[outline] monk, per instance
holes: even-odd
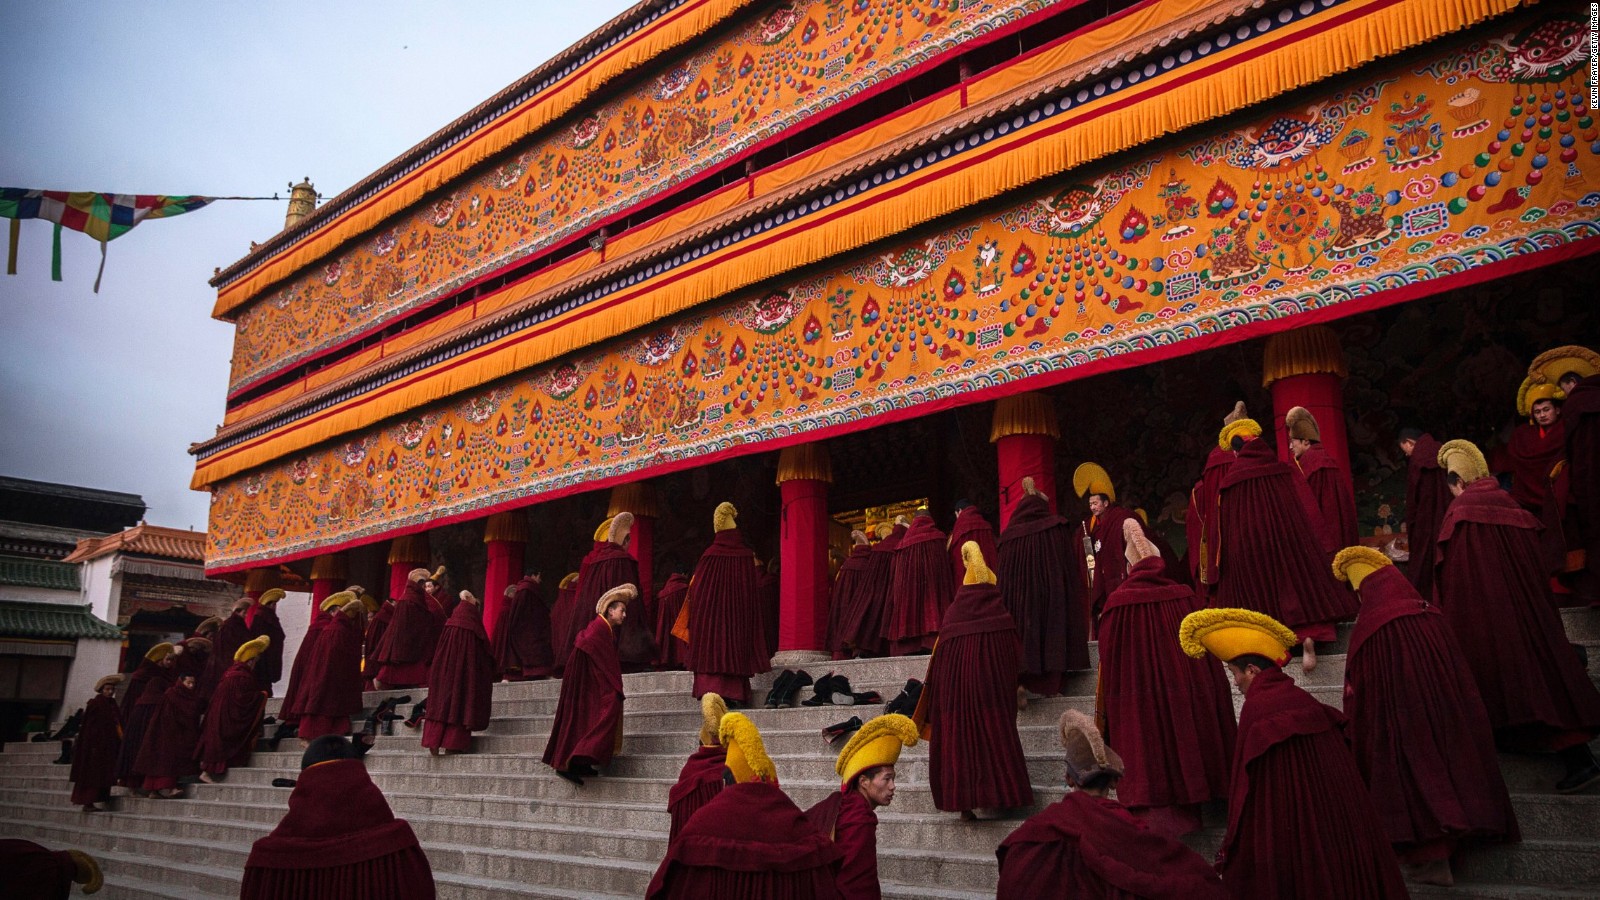
[[[377,649],[393,617],[395,606],[394,598],[387,598],[381,601],[364,593],[360,587],[348,588],[366,601],[369,609],[368,624],[363,643],[363,663],[364,690],[376,690],[375,676],[379,667],[376,658]],[[320,620],[325,622],[326,618],[314,614],[311,629],[316,629]],[[302,648],[297,655],[297,663],[300,655],[304,653],[305,641],[310,639],[310,630],[302,643]]]
[[[353,592],[345,591],[331,595],[324,602],[324,607],[333,614],[316,643],[306,667],[306,686],[302,696],[298,735],[303,744],[325,735],[344,735],[350,733],[351,717],[363,709],[360,650],[365,630],[365,605]]]
[[[1600,605],[1600,355],[1585,347],[1570,345],[1552,349],[1537,356],[1529,368],[1529,378],[1546,384],[1553,383],[1562,397],[1560,421],[1565,438],[1564,463],[1552,470],[1551,501],[1540,516],[1547,528],[1545,539],[1548,570],[1557,575],[1560,589],[1569,593],[1567,605]]]
[[[1066,672],[1089,669],[1087,585],[1079,573],[1079,564],[1075,558],[1076,534],[1066,519],[1051,512],[1047,498],[1037,490],[1032,477],[1023,478],[1023,493],[1000,537],[997,560],[1001,600],[1019,634],[1022,650],[1020,678],[1022,686],[1040,696],[1059,696]]]
[[[836,875],[836,882],[841,900],[881,900],[881,890],[878,873],[876,836],[877,820],[876,810],[892,804],[895,793],[895,766],[903,748],[916,745],[919,730],[912,720],[904,715],[888,714],[870,720],[853,734],[840,753],[834,770],[841,779],[841,788],[805,812],[807,818],[841,850],[842,856]]]
[[[632,513],[620,512],[609,521],[606,538],[593,552],[580,571],[575,608],[586,609],[593,607],[600,597],[612,589],[624,584],[638,585],[639,579],[639,565],[627,548],[634,520]],[[625,673],[648,671],[657,652],[651,626],[641,608],[623,624],[618,636],[618,655]],[[575,628],[574,640],[583,629]]]
[[[699,746],[689,757],[680,771],[678,779],[669,792],[667,809],[670,817],[669,848],[693,814],[718,794],[724,787],[726,748],[722,745],[719,733],[721,718],[727,714],[726,705],[719,695],[709,692],[701,697],[702,725],[699,735]]]
[[[204,711],[197,685],[197,676],[182,673],[166,690],[149,723],[134,768],[143,775],[142,790],[159,798],[172,798],[180,795],[179,779],[200,774],[195,756],[201,733],[201,718]]]
[[[541,680],[553,674],[553,653],[551,643],[550,609],[544,602],[541,590],[542,576],[538,573],[530,573],[504,590],[508,603],[498,624],[491,642],[491,650],[498,678],[508,682]]]
[[[1511,494],[1514,500],[1525,509],[1538,515],[1550,499],[1550,478],[1565,454],[1565,429],[1559,403],[1564,397],[1557,384],[1528,376],[1520,386],[1517,401],[1517,412],[1528,420],[1513,428],[1507,449],[1512,465]]]
[[[850,611],[857,602],[863,575],[868,567],[872,552],[872,547],[865,533],[858,529],[851,532],[852,547],[849,554],[840,565],[831,590],[826,647],[835,660],[852,658],[846,643],[847,637],[845,630]]]
[[[1033,796],[1016,723],[1016,686],[1018,682],[1020,650],[1015,626],[975,541],[963,546],[968,577],[946,613],[938,646],[929,663],[915,717],[929,741],[930,786],[937,809],[961,812],[963,819],[974,820],[977,808],[1007,809],[1030,805]]]
[[[1360,593],[1361,611],[1351,637],[1346,665],[1344,712],[1349,718],[1352,747],[1390,842],[1416,882],[1446,886],[1454,884],[1449,857],[1467,840],[1518,840],[1518,827],[1496,753],[1488,715],[1458,644],[1438,607],[1424,600],[1387,557],[1372,548],[1354,546],[1341,551],[1334,559],[1334,575]]]
[[[1286,413],[1285,422],[1291,453],[1313,496],[1322,524],[1323,549],[1330,554],[1342,547],[1356,544],[1359,539],[1359,528],[1356,516],[1353,485],[1349,474],[1321,443],[1319,426],[1313,414],[1303,407],[1295,406]]]
[[[656,619],[654,632],[657,649],[657,668],[663,670],[682,670],[687,656],[687,643],[672,634],[672,629],[679,615],[690,584],[687,576],[681,572],[673,572],[657,595]]]
[[[680,618],[687,617],[689,651],[687,664],[694,673],[693,694],[696,698],[708,691],[720,694],[731,707],[750,704],[750,676],[770,669],[760,629],[759,588],[753,553],[745,545],[736,524],[737,509],[725,501],[714,510],[715,537],[697,564]]]
[[[585,778],[598,776],[597,766],[608,765],[622,742],[624,691],[620,661],[617,656],[617,634],[628,613],[628,604],[637,597],[637,590],[631,583],[613,588],[596,601],[594,618],[579,636],[569,659],[543,760],[560,777],[582,787]]]
[[[340,603],[329,604],[325,597],[312,614],[306,633],[302,638],[291,667],[288,683],[276,717],[281,723],[296,724],[302,714],[307,680],[306,670],[310,659],[315,655],[315,648],[321,636],[332,621],[333,614]],[[350,593],[359,595],[360,587],[349,588]],[[369,641],[363,645],[370,649],[371,645]],[[367,634],[371,634],[370,625]]]
[[[646,900],[706,900],[719,898],[806,900],[834,900],[840,896],[833,876],[841,851],[808,820],[778,785],[777,773],[754,724],[741,713],[729,713],[722,718],[718,735],[727,748],[726,767],[732,782],[693,815],[672,843],[646,891]]]
[[[898,516],[894,523],[880,523],[874,531],[878,541],[873,546],[865,567],[853,587],[850,605],[844,610],[841,625],[844,646],[850,657],[857,658],[885,656],[888,650],[883,638],[883,628],[893,586],[893,569],[894,555],[910,525],[904,516]]]
[[[1567,771],[1555,787],[1558,792],[1574,794],[1600,781],[1600,771],[1587,743],[1600,733],[1600,695],[1565,635],[1559,615],[1548,599],[1548,581],[1540,560],[1539,522],[1496,484],[1480,451],[1468,441],[1454,440],[1442,445],[1439,457],[1454,496],[1440,531],[1435,595],[1461,646],[1486,707],[1501,750],[1558,753]]]
[[[1117,801],[1145,820],[1150,829],[1175,838],[1201,828],[1200,803],[1227,798],[1236,731],[1231,691],[1221,668],[1211,661],[1187,658],[1171,638],[1185,616],[1205,606],[1193,589],[1170,579],[1162,558],[1133,520],[1124,520],[1124,543],[1130,574],[1107,599],[1099,628],[1100,682],[1107,736],[1129,761],[1117,785]]]
[[[165,695],[166,691],[176,679],[176,662],[182,651],[173,644],[164,642],[152,646],[146,653],[143,661],[130,680],[122,701],[123,742],[119,752],[116,771],[118,785],[130,788],[137,794],[143,794],[144,775],[135,766],[150,721]]]
[[[593,604],[593,599],[587,604],[582,603],[585,590],[582,579],[593,570],[594,560],[610,546],[611,529],[613,518],[608,516],[593,533],[591,548],[581,559],[578,572],[572,582],[573,594],[572,602],[565,620],[565,633],[558,636],[569,654],[577,637],[589,624],[588,614],[577,612]],[[605,592],[601,590],[595,597]]]
[[[954,586],[946,565],[946,535],[938,529],[927,508],[918,510],[894,554],[891,565],[891,588],[884,618],[884,641],[893,657],[931,651],[938,634],[941,616],[953,598]]]
[[[225,618],[217,633],[204,671],[198,675],[200,692],[203,700],[208,702],[210,697],[233,662],[233,653],[252,636],[247,617],[255,601],[247,595],[234,602],[230,615]]]
[[[286,635],[280,622],[277,604],[287,595],[280,589],[270,589],[257,598],[255,615],[250,624],[250,638],[267,637],[266,648],[255,661],[254,674],[267,696],[272,697],[274,686],[283,675],[283,652]]]
[[[98,862],[89,854],[77,849],[54,851],[32,841],[10,838],[0,839],[0,870],[6,873],[9,900],[61,900],[68,897],[73,884],[81,885],[84,894],[96,894],[103,886],[103,876]]]
[[[1281,671],[1298,637],[1284,625],[1255,610],[1218,608],[1193,612],[1180,624],[1179,641],[1186,654],[1199,658],[1208,652],[1226,663],[1235,684],[1244,694],[1233,766],[1227,829],[1216,865],[1230,896],[1240,900],[1386,898],[1408,896],[1396,860],[1358,766],[1341,732],[1346,720],[1339,711],[1319,703]]]
[[[758,571],[757,585],[762,626],[761,631],[763,651],[769,660],[777,651],[780,620],[780,593],[779,564],[775,558],[764,563],[758,558],[754,561]]]
[[[552,647],[556,677],[561,677],[571,652],[573,637],[571,626],[576,614],[575,604],[580,573],[572,572],[565,576],[558,585],[555,603],[551,611]],[[579,617],[586,622],[588,617]]]
[[[951,528],[946,547],[952,570],[952,585],[959,585],[965,581],[965,565],[961,558],[961,547],[968,541],[977,542],[987,564],[994,566],[998,558],[998,539],[994,528],[983,515],[980,509],[964,498],[955,502],[956,516]]]
[[[483,624],[481,601],[469,591],[463,590],[441,636],[430,676],[426,714],[421,742],[434,755],[469,750],[472,733],[487,727],[491,718],[492,688],[495,678],[494,660]]]
[[[998,900],[1033,900],[1046,897],[1134,897],[1155,900],[1222,900],[1228,896],[1217,873],[1197,854],[1171,837],[1150,830],[1109,794],[1126,777],[1123,759],[1101,739],[1092,722],[1081,711],[1069,710],[1059,718],[1060,739],[1066,752],[1066,780],[1071,792],[1027,820],[1002,842],[996,852],[999,863]]]
[[[1438,464],[1439,442],[1429,434],[1415,427],[1401,428],[1399,445],[1408,460],[1405,523],[1410,554],[1405,573],[1422,597],[1431,599],[1439,528],[1451,499],[1444,470]]]
[[[1097,623],[1106,600],[1128,575],[1124,537],[1124,523],[1131,521],[1143,532],[1143,526],[1132,511],[1117,503],[1114,485],[1106,471],[1096,463],[1087,462],[1080,465],[1074,473],[1074,486],[1079,496],[1086,498],[1090,517],[1082,528],[1090,542],[1095,563],[1089,578],[1089,606],[1092,623]]]
[[[1323,532],[1316,504],[1303,477],[1293,465],[1279,461],[1270,445],[1241,421],[1231,426],[1237,456],[1220,485],[1218,516],[1219,531],[1217,605],[1252,609],[1285,623],[1301,635],[1303,671],[1310,673],[1316,666],[1315,642],[1334,640],[1336,623],[1353,620],[1358,606],[1349,591],[1341,591],[1326,568],[1332,552],[1324,550],[1319,537]]]
[[[312,742],[302,758],[301,771],[288,800],[288,811],[270,834],[255,841],[246,862],[240,893],[241,900],[342,900],[359,897],[426,900],[436,897],[430,865],[407,821],[396,818],[379,788],[372,782],[356,749],[345,738],[329,735]]]
[[[95,695],[86,703],[78,735],[73,747],[70,775],[73,787],[71,800],[86,812],[101,812],[104,808],[95,805],[110,799],[110,789],[116,782],[116,766],[122,742],[121,712],[115,699],[115,688],[124,681],[122,674],[114,674],[100,678],[95,685]]]
[[[1217,552],[1220,536],[1216,518],[1221,482],[1235,458],[1231,440],[1236,434],[1249,433],[1260,434],[1259,426],[1249,418],[1244,401],[1237,401],[1233,410],[1223,420],[1223,427],[1216,446],[1211,449],[1203,466],[1201,477],[1192,488],[1185,523],[1188,560],[1192,582],[1207,599],[1214,593],[1218,579]],[[1234,426],[1238,422],[1248,423],[1241,426]]]
[[[241,645],[234,653],[234,661],[210,699],[195,756],[200,763],[200,781],[213,784],[231,768],[246,765],[261,731],[261,723],[268,694],[254,672],[271,640],[264,634]]]
[[[410,571],[401,597],[396,601],[394,614],[374,653],[378,667],[375,677],[377,685],[383,689],[405,689],[425,686],[440,633],[447,616],[444,606],[424,589],[424,583],[442,577],[443,566],[434,574],[421,567]]]

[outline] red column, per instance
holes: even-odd
[[[313,562],[311,573],[312,586],[311,599],[313,615],[327,597],[344,589],[347,584],[348,575],[345,556],[342,552],[317,556]]]
[[[1310,411],[1318,423],[1323,446],[1348,474],[1350,464],[1342,385],[1347,370],[1337,336],[1327,326],[1310,326],[1272,336],[1266,342],[1264,360],[1264,386],[1270,387],[1274,409],[1274,427],[1280,459],[1291,460],[1284,417],[1292,407],[1301,406]]]
[[[829,611],[828,522],[827,500],[832,468],[825,448],[815,443],[786,448],[780,455],[777,479],[781,494],[779,571],[780,596],[779,653],[824,654]]]
[[[1055,470],[1055,451],[1059,435],[1053,403],[1047,396],[1036,393],[1024,393],[997,400],[991,432],[991,442],[995,444],[999,471],[1000,528],[1004,530],[1014,509],[1024,495],[1023,478],[1032,477],[1038,490],[1047,497],[1052,511],[1057,509]]]
[[[409,571],[416,568],[426,568],[430,566],[431,556],[427,534],[423,532],[394,539],[391,543],[388,558],[390,569],[389,598],[398,598],[405,588]]]
[[[485,576],[484,621],[486,630],[492,639],[498,622],[507,604],[505,589],[520,580],[523,574],[525,548],[528,537],[526,515],[519,510],[492,515],[486,522],[484,539],[487,551],[487,567]]]
[[[607,516],[614,516],[622,512],[630,512],[634,517],[634,524],[630,533],[628,548],[638,563],[639,575],[638,590],[648,621],[653,623],[655,610],[653,562],[654,528],[658,512],[655,490],[646,481],[620,486],[613,489]]]

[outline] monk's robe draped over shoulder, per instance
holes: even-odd
[[[683,669],[687,656],[687,644],[672,634],[672,629],[678,618],[689,587],[688,577],[681,573],[672,573],[657,595],[656,623],[654,631],[657,649],[657,665],[663,669]]]
[[[274,686],[283,676],[283,653],[286,636],[277,613],[277,603],[258,608],[250,627],[250,640],[265,635],[269,640],[268,645],[256,659],[254,674],[261,687],[270,696],[274,693]],[[231,652],[227,659],[232,659]]]
[[[482,619],[482,605],[463,601],[458,603],[442,632],[430,677],[422,745],[453,750],[466,750],[470,744],[470,733],[487,728],[491,714],[492,687],[495,680],[494,665]]]
[[[834,582],[831,593],[827,639],[827,649],[837,658],[848,658],[846,643],[850,636],[846,632],[846,622],[853,618],[852,612],[859,601],[860,587],[872,555],[872,547],[867,544],[853,545],[850,554],[841,565]]]
[[[669,791],[668,808],[670,818],[669,845],[679,835],[691,816],[723,790],[726,758],[726,748],[719,746],[700,746],[690,756],[680,771],[677,781]]]
[[[197,687],[188,687],[179,682],[168,687],[147,728],[135,767],[143,775],[148,789],[152,779],[170,780],[199,774],[199,767],[195,755],[200,738],[203,707]]]
[[[123,699],[123,714],[124,732],[116,769],[117,783],[123,786],[142,789],[143,777],[135,765],[149,724],[167,691],[177,676],[173,669],[145,659],[130,681],[129,688]]]
[[[893,655],[903,655],[932,648],[938,632],[941,617],[953,597],[954,589],[949,570],[944,564],[947,536],[939,530],[930,516],[918,515],[901,540],[892,562],[890,601],[885,611],[884,639]]]
[[[957,514],[947,542],[947,552],[951,560],[952,574],[952,585],[960,585],[965,581],[966,567],[961,555],[961,548],[969,541],[977,543],[987,564],[992,568],[998,563],[997,537],[993,527],[976,506],[967,506]]]
[[[823,834],[829,836],[842,854],[836,873],[836,883],[841,900],[880,900],[882,895],[878,872],[876,837],[878,820],[872,805],[858,790],[848,787],[833,793],[805,812],[807,817]]]
[[[1089,593],[1090,609],[1096,622],[1109,596],[1127,576],[1129,568],[1126,557],[1126,545],[1124,535],[1124,522],[1136,518],[1134,513],[1120,506],[1111,505],[1101,514],[1092,518],[1089,528],[1096,563],[1092,588]],[[1142,521],[1139,525],[1141,531],[1145,530]]]
[[[1550,478],[1555,467],[1562,459],[1565,452],[1565,422],[1559,419],[1550,428],[1544,428],[1531,422],[1525,422],[1514,428],[1507,449],[1512,465],[1511,497],[1524,508],[1536,513],[1543,508],[1550,495]]]
[[[1022,645],[1021,672],[1030,677],[1048,677],[1089,668],[1087,586],[1081,579],[1081,570],[1074,554],[1076,534],[1066,519],[1051,512],[1043,496],[1027,495],[1020,500],[1000,538],[996,571],[1002,601],[1014,623]]]
[[[196,755],[204,771],[215,774],[246,764],[261,730],[261,722],[267,697],[251,666],[237,661],[225,673],[208,706]]]
[[[834,871],[840,852],[777,785],[755,781],[728,786],[693,816],[668,851],[646,892],[647,900],[709,900],[713,898],[737,898],[741,900],[838,900]]]
[[[852,651],[854,656],[883,656],[888,650],[882,639],[884,621],[893,586],[893,571],[894,555],[908,528],[897,524],[889,534],[872,547],[865,568],[860,574],[854,587],[850,605],[844,611],[840,629],[844,646]]]
[[[1219,533],[1217,520],[1218,500],[1222,480],[1235,458],[1234,453],[1228,449],[1213,447],[1208,454],[1201,477],[1191,490],[1189,507],[1185,521],[1188,560],[1192,583],[1201,587],[1203,595],[1213,590],[1219,576],[1216,565]]]
[[[527,680],[549,676],[553,671],[554,660],[552,647],[550,610],[543,600],[541,585],[532,578],[525,577],[516,584],[508,606],[500,618],[491,642],[491,650],[497,675],[507,680]]]
[[[624,690],[614,631],[604,618],[596,615],[579,635],[567,664],[549,739],[542,758],[545,763],[560,771],[568,771],[576,762],[602,766],[609,763],[621,741]]]
[[[122,742],[121,712],[115,700],[97,694],[86,703],[78,736],[73,745],[70,779],[73,783],[72,802],[79,805],[94,803],[104,798],[116,781],[116,765]]]
[[[627,549],[609,541],[601,541],[585,562],[578,581],[575,607],[581,614],[593,610],[600,597],[610,590],[625,584],[639,585],[639,566]],[[630,671],[639,670],[649,666],[658,651],[641,603],[630,605],[628,617],[618,631],[618,657]],[[573,630],[573,641],[588,624],[580,615]]]
[[[1322,522],[1323,549],[1330,553],[1359,542],[1359,530],[1351,478],[1319,441],[1307,448],[1296,462],[1316,503]]]
[[[297,722],[302,714],[308,680],[307,669],[310,660],[316,653],[315,648],[323,633],[331,622],[331,614],[319,610],[312,613],[311,621],[297,651],[290,669],[289,679],[276,718],[285,723]],[[374,669],[365,673],[368,678],[372,676]],[[372,632],[369,625],[368,636]],[[371,647],[370,641],[366,646]]]
[[[394,614],[375,650],[379,667],[375,677],[387,687],[412,687],[425,685],[446,615],[443,606],[435,599],[426,594],[419,583],[407,583],[395,606]]]
[[[1452,498],[1447,481],[1447,474],[1438,461],[1440,443],[1429,434],[1423,434],[1418,438],[1408,463],[1405,519],[1410,558],[1406,566],[1407,576],[1423,597],[1431,597],[1440,526]]]
[[[697,674],[723,675],[745,678],[768,670],[769,664],[760,627],[759,582],[753,554],[744,544],[738,527],[717,531],[711,544],[699,559],[686,601],[689,612],[689,667]]]
[[[330,620],[319,637],[307,663],[305,688],[301,702],[300,738],[307,740],[326,734],[347,734],[350,729],[350,717],[363,710],[360,650],[363,634],[354,620],[346,614],[337,613]]]

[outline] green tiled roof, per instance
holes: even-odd
[[[48,589],[77,591],[80,587],[78,565],[46,560],[40,560],[6,556],[0,556],[0,584],[7,585]]]
[[[119,628],[92,615],[87,606],[46,603],[0,602],[0,638],[69,639],[85,638],[94,639],[120,640],[123,636]]]

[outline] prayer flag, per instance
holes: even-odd
[[[82,232],[101,242],[102,257],[94,288],[97,293],[104,266],[106,244],[130,230],[144,220],[176,216],[205,206],[217,198],[199,196],[145,195],[0,188],[0,216],[11,219],[8,253],[7,274],[14,274],[21,219],[43,219],[54,223],[52,259],[52,279],[60,282],[60,232],[63,227]]]

